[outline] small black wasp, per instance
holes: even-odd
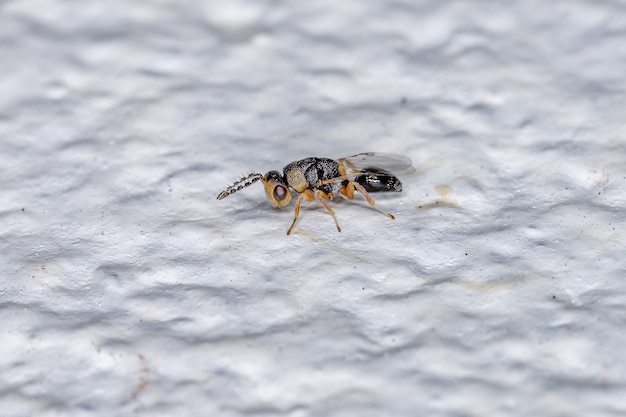
[[[216,199],[220,200],[262,179],[267,198],[274,207],[279,208],[288,204],[292,197],[290,187],[297,192],[294,219],[286,234],[291,233],[298,217],[302,198],[308,201],[317,200],[332,216],[338,231],[342,231],[333,211],[325,200],[332,200],[337,194],[353,200],[355,190],[359,191],[370,205],[389,218],[394,219],[393,215],[380,209],[368,194],[376,192],[402,192],[402,185],[396,174],[409,174],[414,170],[410,159],[402,155],[367,152],[335,160],[328,158],[311,157],[292,162],[283,168],[283,174],[273,170],[264,175],[257,173],[252,173],[236,182],[218,195]]]

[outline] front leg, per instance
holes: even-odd
[[[292,223],[287,232],[288,236],[291,232],[294,226],[299,215],[300,207],[301,200],[303,195],[302,193],[299,193],[296,199],[295,206],[294,218]]]

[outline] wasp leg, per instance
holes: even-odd
[[[341,229],[338,223],[335,215],[333,210],[331,208],[322,198],[331,200],[332,196],[331,194],[327,194],[320,190],[315,189],[314,193],[315,199],[331,214],[335,223],[338,232],[341,232]]]
[[[341,188],[340,189],[340,193],[344,196],[349,199],[353,199],[354,195],[355,187],[353,182],[347,182],[347,184],[342,184]]]
[[[291,235],[290,234],[294,226],[299,215],[301,199],[302,199],[303,195],[302,193],[298,193],[298,195],[296,199],[295,206],[294,218],[292,223],[287,232],[287,235]]]
[[[359,173],[357,174],[345,174],[328,179],[324,180],[318,180],[316,184],[316,186],[318,186],[326,184],[335,183],[339,181],[353,179],[358,176],[363,174],[364,173]]]
[[[391,213],[384,211],[377,206],[374,201],[369,195],[362,185],[354,181],[350,181],[342,190],[347,194],[345,194],[348,198],[352,198],[348,194],[354,194],[354,187],[361,193],[368,203],[372,206],[378,211],[391,219],[396,219]],[[352,188],[349,187],[352,186]]]

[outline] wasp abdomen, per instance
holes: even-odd
[[[363,169],[366,173],[355,178],[356,182],[363,186],[364,189],[369,192],[398,192],[402,191],[402,185],[399,179],[388,171],[374,167],[371,167]]]

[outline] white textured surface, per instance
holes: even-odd
[[[527,1],[512,3],[462,1],[224,2],[176,1],[20,1],[0,1],[0,165],[0,189],[0,416],[162,415],[251,416],[419,416],[618,416],[626,414],[626,202],[626,7],[619,1]],[[305,156],[341,157],[364,151],[403,153],[412,158],[419,174],[403,179],[403,194],[375,196],[379,205],[397,215],[394,222],[370,209],[362,200],[334,203],[342,234],[323,209],[305,203],[293,236],[285,236],[294,208],[271,209],[259,184],[219,202],[214,197],[242,172],[274,170]]]

